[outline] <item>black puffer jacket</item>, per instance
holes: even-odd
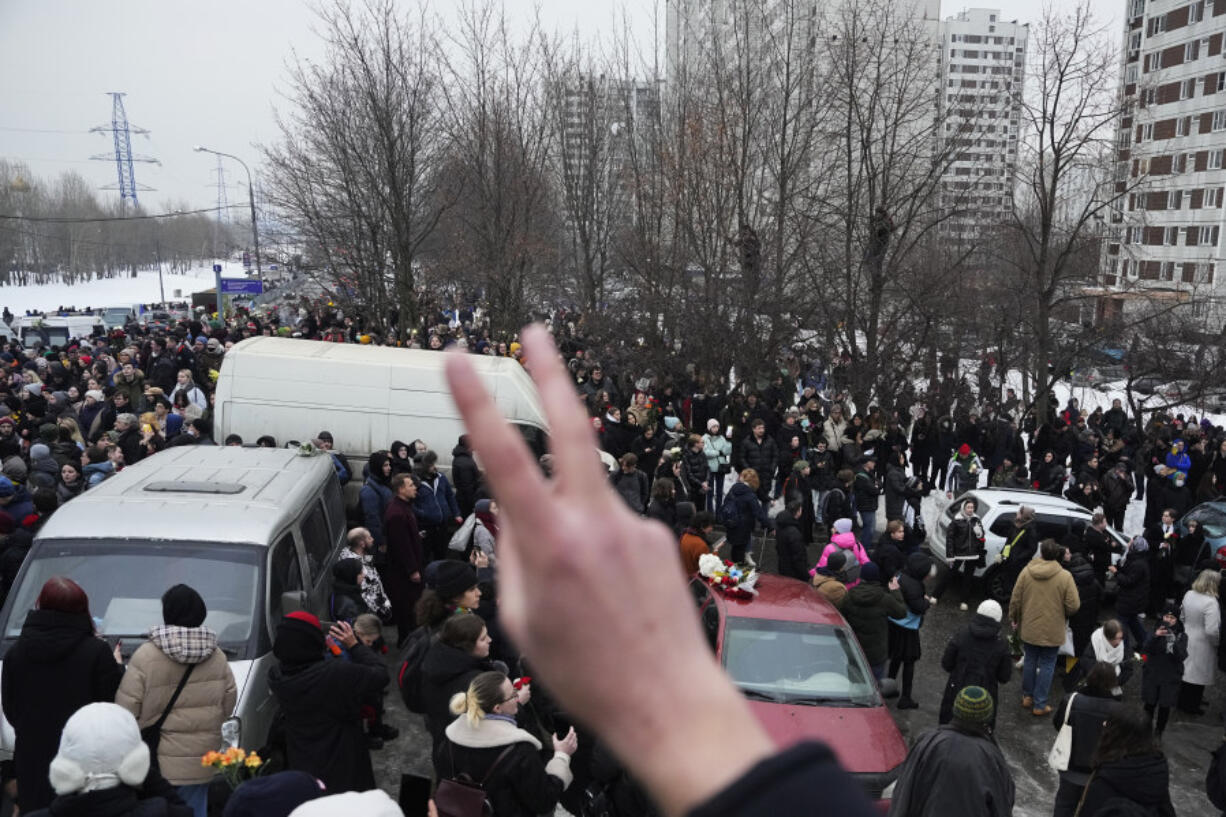
[[[861,513],[877,511],[879,504],[880,489],[875,471],[871,472],[866,469],[862,469],[856,473],[853,485],[853,492],[855,499],[856,510]]]
[[[776,534],[776,546],[779,564],[778,568],[780,575],[787,576],[808,582],[809,561],[802,531],[798,520],[792,517],[785,509],[775,516]]]
[[[466,692],[473,678],[483,672],[494,668],[488,659],[477,657],[440,641],[434,641],[423,660],[421,668],[422,677],[421,690],[425,710],[423,718],[436,746],[442,738],[444,729],[454,718],[449,707],[451,697],[457,693]]]
[[[1171,802],[1169,790],[1169,767],[1164,754],[1157,753],[1130,757],[1104,764],[1096,770],[1087,786],[1079,814],[1085,815],[1122,815],[1136,813],[1135,805],[1150,809],[1147,813],[1160,815],[1164,817],[1175,817],[1176,813]],[[1118,806],[1133,804],[1133,811],[1111,811],[1113,805]]]
[[[1123,705],[1110,697],[1099,697],[1087,691],[1079,691],[1072,699],[1072,713],[1067,715],[1072,731],[1072,747],[1068,770],[1059,773],[1061,779],[1084,787],[1092,768],[1091,760],[1104,724],[1108,717]],[[1060,703],[1053,717],[1053,723],[1058,732],[1064,723],[1069,706],[1069,696]]]
[[[961,512],[950,522],[946,536],[946,557],[952,559],[980,558],[983,554],[985,533],[983,523],[978,516],[966,517]]]
[[[0,694],[4,714],[16,732],[15,762],[20,804],[24,813],[47,807],[54,797],[48,778],[49,764],[58,751],[62,730],[69,717],[84,705],[95,702],[113,702],[123,673],[106,642],[95,637],[89,615],[65,613],[53,610],[33,610],[28,613],[20,636],[4,657]]]
[[[1117,574],[1119,591],[1116,603],[1117,613],[1123,618],[1144,612],[1148,605],[1150,588],[1149,564],[1146,553],[1129,552]]]
[[[952,705],[959,691],[967,686],[980,686],[987,690],[994,701],[998,701],[998,684],[1008,683],[1012,670],[1012,660],[1008,646],[1000,634],[1001,624],[989,617],[976,613],[968,625],[950,639],[941,658],[941,666],[949,675],[940,708],[939,723],[944,724],[952,721]],[[995,709],[992,722],[995,723]]]
[[[778,459],[778,448],[774,439],[764,434],[761,441],[756,440],[751,432],[742,442],[740,459],[742,468],[753,468],[757,473],[762,485],[766,485],[775,473]]]
[[[1091,635],[1098,625],[1101,590],[1093,565],[1082,554],[1076,554],[1064,565],[1073,577],[1080,599],[1080,608],[1068,620],[1074,639],[1074,655],[1080,655],[1088,644]]]
[[[462,516],[466,517],[473,512],[477,496],[480,474],[471,450],[464,446],[458,445],[453,448],[452,454],[453,458],[451,475],[457,503]]]

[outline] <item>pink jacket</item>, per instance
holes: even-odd
[[[829,557],[838,550],[851,551],[861,566],[871,561],[867,553],[855,537],[854,533],[850,533],[836,534],[832,536],[831,541],[823,550],[820,558],[815,567],[810,570],[810,576],[816,575],[817,568],[825,567]],[[860,582],[856,581],[848,585],[849,589]]]

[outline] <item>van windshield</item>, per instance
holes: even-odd
[[[16,638],[44,583],[55,575],[71,578],[85,589],[97,630],[103,635],[139,641],[153,627],[163,623],[160,597],[171,586],[184,582],[201,594],[207,609],[206,625],[219,635],[219,644],[232,659],[245,658],[259,601],[262,549],[253,546],[183,543],[122,543],[56,541],[39,543],[25,565],[2,628],[6,639]]]

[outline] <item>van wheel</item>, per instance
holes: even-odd
[[[1007,577],[1004,570],[999,565],[991,567],[984,578],[988,596],[1003,606],[1007,605],[1010,599],[1012,589],[1008,585]]]

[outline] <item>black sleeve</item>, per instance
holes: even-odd
[[[389,684],[388,672],[382,660],[369,648],[359,642],[349,649],[350,663],[338,662],[338,666],[346,668],[350,677],[347,680],[354,693],[359,696],[378,693]]]
[[[876,813],[862,789],[838,764],[829,748],[822,744],[807,741],[763,760],[708,801],[691,811],[687,817],[777,817],[788,814],[807,814],[813,812],[815,793],[821,793],[822,813],[847,817],[873,817]]]

